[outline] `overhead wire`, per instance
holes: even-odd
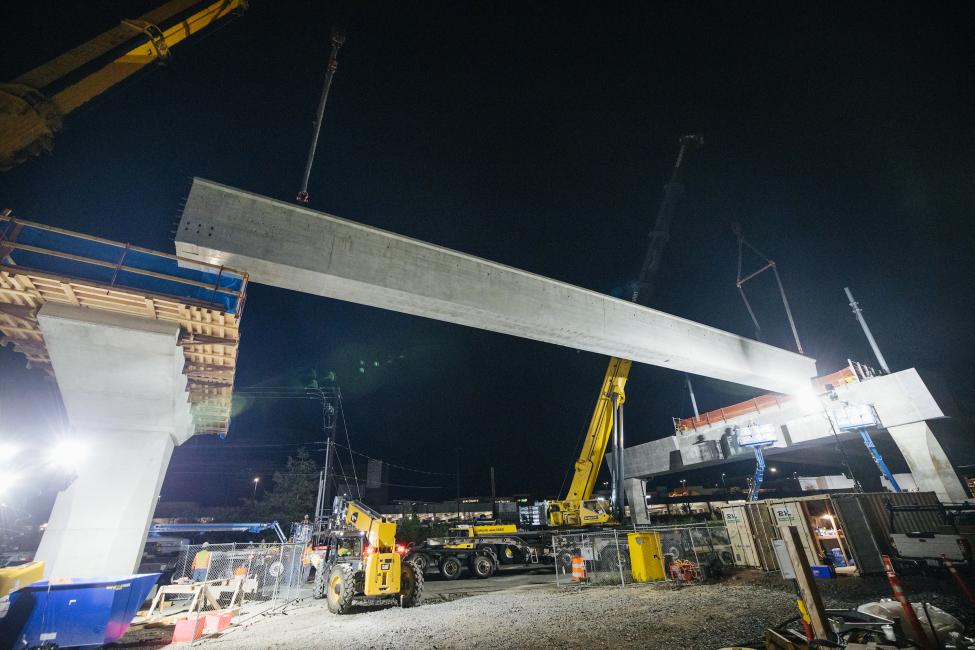
[[[403,470],[421,474],[441,476],[454,476],[456,473],[438,472],[418,469],[392,463],[384,460],[371,457],[366,454],[349,449],[337,443],[334,443],[338,446],[348,450],[351,453],[377,462],[381,462],[388,466]]]
[[[356,488],[356,494],[362,499],[361,484],[359,480],[354,455],[373,461],[381,462],[390,467],[413,473],[432,476],[454,476],[454,473],[430,471],[389,462],[355,450],[351,446],[351,438],[348,422],[339,388],[276,386],[252,386],[234,390],[234,397],[257,399],[295,399],[320,401],[322,405],[322,423],[323,431],[327,439],[329,431],[327,405],[333,399],[337,404],[346,444],[344,445],[332,440],[333,446],[344,450],[348,453],[352,472],[351,477],[347,474],[340,457],[336,454],[335,458],[339,462],[341,474],[337,472],[332,475],[344,480],[346,488],[351,492],[350,477]],[[238,449],[253,448],[312,447],[320,448],[330,443],[326,441],[293,442],[289,443],[246,443],[233,445]],[[444,489],[443,486],[429,486],[391,483],[379,481],[379,485],[415,489]],[[173,470],[182,473],[191,473],[191,470]],[[210,472],[198,472],[204,474]]]
[[[352,452],[349,432],[343,405],[341,399],[339,399],[339,409],[341,416],[344,430],[349,452],[350,452],[350,463],[352,467],[358,494],[360,499],[362,498],[361,491],[359,491],[359,484],[354,460],[351,456]]]

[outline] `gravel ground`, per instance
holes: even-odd
[[[618,648],[711,650],[760,638],[765,628],[796,614],[794,595],[779,577],[748,573],[736,576],[717,584],[689,586],[676,590],[665,584],[589,588],[580,590],[544,585],[528,585],[491,593],[430,602],[413,609],[369,607],[343,617],[328,614],[322,601],[306,600],[286,610],[283,615],[259,619],[246,626],[238,626],[220,638],[212,638],[193,645],[208,650],[260,648],[365,648],[374,649],[427,648],[445,650],[456,648],[510,649],[531,648]],[[885,579],[849,579],[821,582],[827,607],[846,607],[887,596],[891,593]],[[915,578],[905,585],[913,600],[926,600],[958,616],[967,611],[953,594],[953,585],[942,580]]]

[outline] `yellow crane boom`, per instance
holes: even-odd
[[[71,112],[142,69],[147,65],[167,58],[172,47],[230,14],[247,8],[246,0],[220,0],[203,4],[198,0],[172,0],[134,20],[124,20],[116,27],[5,84],[0,84],[0,170],[6,170],[34,155],[51,150],[55,135],[62,129],[64,117]],[[128,50],[79,80],[60,87],[70,75],[128,45]],[[202,4],[195,13],[192,8]]]
[[[614,516],[621,517],[623,512],[623,457],[622,406],[625,401],[625,388],[632,361],[615,357],[610,360],[579,456],[575,463],[572,481],[565,499],[545,502],[549,525],[574,527],[605,524],[611,522]],[[700,135],[685,135],[679,139],[680,148],[670,179],[664,188],[664,193],[654,225],[649,234],[649,244],[638,278],[630,297],[632,301],[646,306],[653,289],[653,281],[660,265],[662,253],[669,237],[669,231],[677,203],[683,192],[680,178],[687,152],[704,144]],[[611,509],[605,500],[592,498],[598,475],[605,456],[607,445],[614,440],[613,487],[614,501]]]
[[[611,520],[611,514],[605,502],[592,497],[607,447],[613,433],[614,409],[625,401],[625,386],[631,366],[631,361],[614,357],[610,360],[584,440],[579,456],[574,465],[574,473],[565,499],[546,502],[550,526],[578,526],[604,524]]]

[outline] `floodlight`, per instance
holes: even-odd
[[[17,482],[18,478],[15,474],[8,472],[2,472],[0,475],[0,496],[6,494]]]
[[[805,413],[811,413],[821,409],[822,405],[818,394],[813,390],[811,386],[805,386],[797,389],[793,394],[801,410]]]
[[[85,460],[89,454],[89,449],[79,441],[75,439],[61,439],[50,452],[48,458],[53,465],[65,470],[72,470],[77,468],[79,464]]]
[[[19,447],[11,443],[0,443],[0,465],[12,460],[20,451]]]

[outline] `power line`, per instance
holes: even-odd
[[[337,443],[334,443],[351,453],[374,461],[381,462],[388,466],[403,470],[422,474],[440,476],[449,476],[454,477],[454,473],[437,472],[408,467],[396,464],[380,459],[374,458],[363,453],[352,450]]]
[[[433,485],[417,485],[393,483],[378,481],[376,483],[383,486],[416,489],[445,489],[445,486]],[[172,470],[167,474],[180,475],[213,475],[213,472],[194,470]],[[346,486],[351,492],[351,486],[348,481],[353,478],[343,473],[335,472],[332,475],[345,480]],[[288,474],[292,476],[309,477],[318,477],[320,473],[302,472],[292,472]],[[250,472],[241,470],[239,476],[239,480],[249,480]]]
[[[343,427],[348,446],[347,448],[350,453],[350,462],[355,478],[358,494],[360,499],[362,498],[361,491],[359,491],[359,486],[354,458],[352,458],[352,452],[349,432],[344,410],[344,406],[341,400],[339,400],[339,408],[342,419]]]

